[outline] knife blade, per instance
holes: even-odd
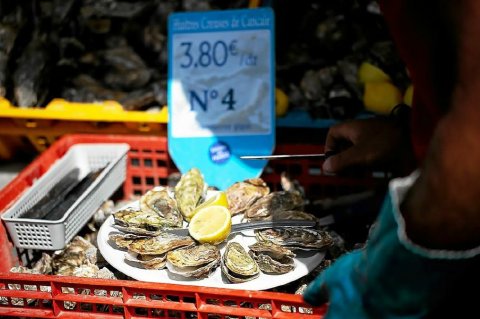
[[[317,221],[303,220],[286,220],[264,221],[259,221],[243,223],[233,224],[231,228],[231,233],[235,233],[240,232],[247,230],[259,229],[274,228],[297,227],[305,227],[324,226],[332,224],[335,222],[333,215],[327,215],[327,216],[317,219]],[[170,228],[163,231],[170,233],[180,236],[189,236],[188,228]]]
[[[279,159],[300,158],[317,158],[326,159],[331,156],[336,154],[334,153],[336,152],[330,151],[325,153],[311,154],[289,154],[273,155],[251,156],[250,155],[246,156],[240,156],[240,159],[249,160],[263,160],[268,159],[272,160],[273,159]]]

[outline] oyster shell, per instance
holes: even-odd
[[[183,174],[180,180],[175,187],[175,199],[177,200],[177,204],[180,211],[186,220],[189,221],[193,214],[195,208],[204,195],[205,185],[203,177],[199,170],[195,168],[193,168],[184,174]]]
[[[134,241],[128,245],[128,251],[143,255],[160,255],[166,253],[171,250],[182,247],[186,247],[191,246],[195,244],[194,240],[188,236],[183,237],[168,233],[162,233],[155,237],[139,239]]]
[[[245,213],[245,217],[251,220],[261,220],[269,218],[274,213],[278,211],[297,210],[302,210],[304,205],[304,201],[301,195],[297,192],[280,191],[271,193],[259,199],[250,207],[246,209]]]
[[[166,262],[166,254],[156,255],[145,255],[137,254],[129,252],[130,253],[125,254],[125,260],[127,260],[137,264],[141,266],[146,269],[161,269],[165,268]]]
[[[151,237],[133,234],[115,233],[110,233],[109,236],[109,240],[113,242],[119,248],[123,248],[127,249],[130,244],[136,240],[149,238]]]
[[[208,276],[211,271],[219,265],[221,256],[220,252],[216,246],[209,244],[202,244],[202,245],[170,251],[167,255],[167,267],[170,272],[186,277],[200,278]]]
[[[97,248],[89,242],[80,236],[76,236],[67,246],[64,250],[55,252],[52,257],[52,266],[54,274],[72,276],[74,271],[76,268],[86,264],[96,264],[97,260]]]
[[[262,241],[270,241],[276,244],[295,250],[295,249],[308,250],[319,250],[332,245],[333,241],[332,237],[327,232],[308,228],[290,228],[263,229],[255,231],[257,240]]]
[[[264,218],[262,219],[265,220],[305,220],[314,221],[318,219],[313,215],[299,210],[276,210],[278,211],[273,211],[271,215]]]
[[[177,202],[171,197],[166,189],[161,190],[151,190],[146,193],[141,197],[140,202],[140,207],[142,211],[150,213],[155,213],[171,222],[174,227],[183,227],[183,218],[177,206]]]
[[[115,223],[114,227],[122,231],[142,235],[148,235],[153,236],[157,234],[157,232],[167,227],[176,227],[176,224],[170,220],[162,217],[156,213],[152,211],[148,212],[129,209],[121,210],[113,214]]]
[[[260,273],[259,268],[256,262],[245,250],[239,243],[235,242],[231,242],[227,244],[221,263],[221,267],[223,274],[227,277],[229,281],[235,283],[239,283],[249,281],[254,279],[258,277]]]
[[[229,209],[232,215],[241,214],[256,201],[260,198],[270,193],[270,190],[266,183],[260,178],[255,178],[253,179],[248,179],[244,181],[235,183],[229,187],[226,191],[227,200],[229,205]]]
[[[264,273],[275,274],[283,274],[287,273],[291,271],[295,268],[294,260],[295,254],[290,250],[286,248],[268,241],[261,241],[249,246],[250,250],[249,253],[252,258],[256,261],[259,267]]]

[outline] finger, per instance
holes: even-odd
[[[358,147],[353,146],[335,155],[328,157],[323,164],[323,170],[328,173],[338,173],[346,169],[361,165],[366,165],[365,152]]]
[[[328,131],[325,144],[325,152],[332,151],[338,151],[344,149],[347,144],[350,145],[353,145],[352,127],[349,121],[332,126]]]
[[[303,295],[303,299],[308,303],[314,306],[319,306],[328,302],[329,296],[328,290],[322,279],[318,278],[308,285]]]

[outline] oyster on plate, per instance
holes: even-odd
[[[165,268],[166,262],[166,254],[154,255],[147,255],[137,254],[129,252],[125,254],[125,260],[129,261],[142,267],[142,268],[149,269],[161,269]]]
[[[289,228],[281,228],[257,230],[255,232],[257,240],[262,241],[270,241],[274,243],[288,248],[294,250],[298,249],[303,250],[318,250],[326,248],[333,244],[333,239],[327,232],[309,228],[297,228],[291,227]]]
[[[262,220],[269,219],[271,215],[279,211],[298,210],[302,210],[304,206],[304,201],[300,193],[296,192],[279,191],[277,192],[273,192],[259,199],[250,207],[246,209],[245,213],[245,217],[250,220]]]
[[[230,212],[231,212],[232,216],[238,214],[244,213],[246,209],[253,205],[253,203],[262,197],[270,193],[270,190],[266,183],[260,178],[255,178],[253,179],[248,179],[244,181],[235,183],[226,190],[226,194]]]
[[[128,246],[136,240],[150,238],[150,236],[139,235],[127,233],[119,233],[113,232],[109,234],[109,240],[113,242],[119,248],[129,249],[128,248]]]
[[[166,189],[158,190],[153,189],[149,191],[142,196],[140,200],[140,205],[141,211],[149,213],[155,213],[172,223],[172,226],[177,227],[182,227],[183,223],[183,219],[182,215],[178,209],[176,200],[171,197]]]
[[[295,268],[294,260],[295,254],[289,249],[273,243],[269,241],[261,241],[249,246],[249,254],[257,263],[262,272],[270,274],[283,274],[287,273],[291,271]]]
[[[315,221],[318,219],[312,214],[308,213],[298,210],[277,210],[270,213],[272,214],[262,219],[264,220],[302,220]]]
[[[221,256],[219,250],[216,246],[209,244],[202,244],[202,245],[186,248],[178,249],[167,253],[167,267],[170,272],[186,277],[200,278],[208,276],[220,263]]]
[[[249,281],[254,279],[258,277],[260,273],[259,268],[256,262],[245,250],[239,243],[235,242],[229,242],[227,245],[221,261],[221,269],[223,273],[231,283],[239,283]]]
[[[180,180],[175,187],[175,198],[177,202],[178,207],[184,217],[188,222],[193,216],[194,210],[204,195],[205,187],[205,183],[202,174],[197,168],[193,168],[182,175]]]
[[[155,236],[160,231],[165,228],[170,227],[176,227],[176,224],[170,220],[163,217],[154,212],[147,212],[139,210],[125,209],[126,210],[121,210],[113,214],[114,218],[114,223],[113,227],[122,231],[126,232],[140,235],[144,235]]]
[[[164,232],[154,237],[135,240],[131,243],[127,247],[130,252],[132,252],[143,255],[160,255],[172,250],[183,247],[188,247],[194,245],[195,241],[189,236],[178,236],[174,234],[166,233]]]

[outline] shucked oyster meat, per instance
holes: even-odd
[[[114,218],[114,223],[113,227],[122,231],[142,235],[148,235],[153,236],[157,234],[157,232],[167,227],[177,227],[172,221],[162,217],[156,213],[151,211],[150,212],[128,209],[125,210],[121,210],[113,214]]]
[[[151,213],[155,213],[169,221],[175,227],[182,227],[183,223],[183,218],[177,206],[177,203],[175,199],[171,198],[167,190],[166,189],[160,190],[156,190],[154,189],[149,191],[142,196],[140,200],[140,207],[143,212]]]
[[[182,247],[187,247],[195,244],[194,240],[188,236],[183,237],[168,233],[162,233],[159,235],[151,238],[135,240],[128,245],[128,251],[136,253],[143,255],[160,255],[165,253],[171,250],[176,249]]]
[[[256,201],[260,198],[268,194],[269,194],[270,190],[266,183],[262,179],[258,178],[248,179],[244,181],[235,183],[226,190],[226,194],[230,212],[231,212],[232,216],[238,214],[244,213],[244,211],[252,205]]]
[[[284,274],[294,270],[295,266],[294,261],[295,254],[290,250],[286,248],[268,241],[260,241],[248,247],[250,248],[249,252],[250,256],[256,261],[262,271],[262,272],[270,274]]]
[[[216,246],[209,244],[202,244],[202,245],[170,251],[167,255],[167,267],[170,272],[186,277],[200,278],[208,276],[211,272],[214,269],[219,265],[221,256],[220,252]]]
[[[256,262],[245,250],[239,243],[235,242],[229,242],[226,247],[225,251],[222,258],[221,267],[223,273],[231,283],[239,283],[249,281],[254,279],[259,276],[259,268]]]
[[[333,241],[332,237],[327,232],[309,228],[292,228],[280,228],[259,230],[255,231],[257,240],[262,241],[270,241],[276,244],[289,248],[293,250],[297,249],[306,250],[319,250],[332,245]]]
[[[175,197],[179,209],[182,214],[188,222],[193,215],[194,210],[197,205],[202,198],[204,194],[205,185],[203,177],[200,171],[196,168],[192,168],[192,169],[182,175],[180,180],[175,187]]]
[[[270,216],[276,212],[280,211],[295,210],[302,210],[304,205],[304,201],[301,195],[297,192],[280,191],[271,193],[259,199],[250,207],[245,211],[245,217],[250,220],[262,220],[271,218]]]
[[[129,249],[128,248],[128,246],[136,240],[145,239],[151,238],[149,236],[145,236],[133,234],[115,233],[113,232],[109,234],[109,240],[113,242],[119,248]]]

